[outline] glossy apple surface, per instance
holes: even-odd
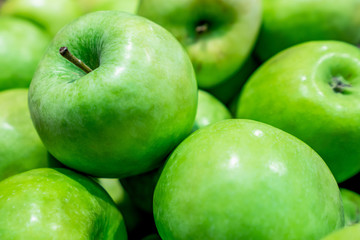
[[[25,19],[34,23],[41,27],[45,30],[53,37],[62,27],[81,15],[82,15],[81,9],[78,0],[12,0],[6,0],[1,7],[0,12],[3,15],[8,15],[17,17]]]
[[[32,119],[37,130],[48,151],[64,164],[70,167],[97,177],[118,178],[142,173],[150,170],[159,165],[170,151],[184,138],[190,133],[194,122],[197,104],[197,87],[193,68],[189,58],[181,46],[171,34],[161,27],[141,17],[116,11],[105,11],[87,14],[68,25],[55,37],[42,60],[30,86],[29,93],[29,105]],[[66,45],[70,51],[94,70],[87,74],[61,56],[58,49]]]
[[[252,119],[270,124],[283,130],[301,139],[316,151],[328,165],[339,183],[356,174],[360,169],[360,149],[358,145],[360,138],[359,124],[360,120],[360,50],[354,46],[346,43],[333,41],[316,41],[298,45],[280,53],[265,63],[254,73],[245,86],[240,96],[237,108],[237,117]]]
[[[27,21],[20,19],[9,17],[0,16],[0,64],[1,68],[0,79],[0,91],[3,90],[13,88],[25,88],[29,87],[30,82],[36,69],[37,65],[45,51],[50,39],[47,34],[35,25]]]
[[[120,179],[122,184],[129,194],[132,200],[138,207],[147,212],[152,213],[153,209],[153,195],[156,184],[161,173],[162,167],[161,167],[145,173],[138,175]],[[231,114],[223,104],[212,95],[202,90],[198,90],[198,104],[195,122],[193,128],[193,132],[199,129],[219,121],[231,118]]]
[[[154,196],[154,217],[161,239],[288,239],[318,239],[344,225],[344,219],[342,205],[338,186],[332,174],[324,162],[315,151],[298,139],[272,126],[250,120],[231,119],[215,123],[195,132],[182,142],[170,156],[165,165],[155,189]]]
[[[330,0],[293,0],[289,1],[279,0],[263,0],[263,19],[262,26],[256,48],[256,53],[262,60],[266,60],[277,53],[284,49],[303,42],[315,40],[335,40],[344,41],[356,45],[360,45],[360,20],[359,16],[360,8],[360,0],[348,0],[344,1]]]
[[[89,178],[67,169],[61,169],[43,168],[28,171],[8,178],[0,182],[0,239],[7,239],[89,239],[127,239],[127,236],[123,219],[121,214],[108,194],[99,185]]]
[[[360,196],[358,193],[342,188],[340,188],[344,209],[345,221],[345,225],[349,226],[360,222]]]
[[[187,51],[192,61],[196,74],[199,87],[204,88],[212,87],[224,81],[233,74],[244,62],[252,49],[257,36],[261,21],[261,0],[223,0],[217,1],[185,0],[181,1],[173,0],[149,0],[140,2],[138,14],[147,18],[161,25],[167,29],[180,41]]]
[[[0,91],[0,173],[0,180],[4,179],[8,177],[31,169],[51,166],[55,166],[56,162],[50,158],[33,125],[31,120],[27,102],[28,90],[26,89],[11,89],[11,90]]]

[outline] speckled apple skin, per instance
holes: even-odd
[[[0,238],[3,240],[23,239],[36,240],[55,239],[53,240],[72,239],[83,240],[92,239],[105,239],[103,240],[127,239],[127,235],[123,219],[121,214],[108,194],[99,185],[89,178],[67,169],[61,169],[43,168],[28,171],[3,180],[0,184]]]
[[[241,118],[247,118],[267,123],[283,130],[301,139],[316,151],[328,165],[339,183],[356,174],[360,169],[360,149],[358,145],[360,139],[360,49],[346,43],[333,41],[316,41],[298,45],[277,55],[261,66],[249,80],[242,91],[237,107],[236,117]],[[336,92],[331,88],[332,80],[336,75],[345,78],[345,84],[350,84],[343,93]]]
[[[145,17],[159,24],[167,29],[180,41],[187,51],[193,63],[199,87],[204,88],[208,88],[213,87],[227,80],[244,63],[251,51],[255,43],[258,32],[260,28],[262,15],[262,5],[261,0],[219,0],[215,1],[203,0],[148,0],[140,2],[137,14]],[[196,28],[202,22],[208,22],[208,31],[203,34],[197,34]]]
[[[0,180],[16,174],[22,172],[35,168],[46,167],[51,166],[53,162],[49,157],[46,148],[42,143],[33,125],[31,120],[27,102],[28,90],[26,89],[11,89],[0,92]]]
[[[172,35],[161,27],[141,17],[116,11],[104,11],[85,15],[67,26],[57,34],[40,63],[29,90],[29,104],[32,120],[43,142],[51,154],[64,164],[77,170],[99,177],[109,177],[120,178],[151,170],[160,164],[168,153],[191,132],[195,117],[197,105],[197,87],[193,67],[185,51]],[[58,54],[61,46],[67,46],[70,51],[93,69],[88,75]]]
[[[302,239],[318,239],[344,225],[344,218],[339,189],[333,176],[324,162],[315,151],[298,139],[278,129],[268,125],[250,120],[230,119],[218,122],[195,132],[182,142],[169,157],[161,174],[154,195],[154,216],[157,228],[162,239],[248,239],[266,240],[275,239],[281,240]]]

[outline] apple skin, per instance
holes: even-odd
[[[360,20],[359,16],[360,6],[360,0],[349,0],[345,1],[329,0],[293,0],[289,1],[277,0],[263,0],[263,21],[255,51],[258,56],[264,61],[284,49],[303,42],[317,40],[335,40],[344,41],[356,45],[360,45]]]
[[[94,11],[115,10],[124,11],[126,12],[135,14],[139,4],[140,0],[77,0],[81,3],[80,4],[83,9],[84,13],[94,12]]]
[[[229,119],[218,122],[196,131],[182,142],[168,158],[155,189],[154,196],[154,218],[161,239],[288,239],[318,239],[344,225],[344,218],[339,189],[335,180],[328,167],[315,151],[298,139],[278,129],[266,124],[250,120],[238,119]]]
[[[342,188],[340,188],[344,209],[345,221],[345,225],[348,226],[359,223],[360,221],[360,196],[358,193]]]
[[[0,181],[15,174],[35,168],[39,168],[53,166],[59,166],[56,160],[51,158],[41,141],[33,125],[31,120],[27,102],[28,90],[26,89],[13,89],[0,92],[0,160]]]
[[[324,238],[321,239],[324,240],[356,240],[360,239],[360,223],[350,226],[348,226],[335,232],[330,234]]]
[[[31,21],[41,27],[45,30],[53,37],[62,27],[70,22],[76,18],[82,15],[82,12],[78,0],[40,0],[6,0],[0,9],[0,13],[3,15],[15,16],[21,18]]]
[[[285,239],[318,239],[344,225],[344,218],[339,189],[333,176],[324,162],[315,151],[298,139],[278,129],[266,124],[250,120],[236,119],[227,119],[198,130],[188,137],[175,149],[166,162],[154,192],[154,217],[157,228],[162,239]]]
[[[12,88],[28,88],[33,75],[36,69],[37,65],[45,51],[50,39],[46,33],[30,22],[20,19],[10,17],[0,16],[0,64],[1,68],[0,81],[0,91]]]
[[[222,103],[212,95],[206,91],[200,90],[198,92],[198,106],[194,124],[193,129],[193,131],[204,127],[221,120],[228,119],[232,118],[231,114],[224,104]]]
[[[141,209],[147,212],[152,213],[153,209],[153,195],[155,187],[161,173],[163,165],[161,167],[145,173],[125,178],[120,179],[121,183],[129,194],[130,197],[134,203]],[[195,122],[193,128],[193,132],[199,129],[214,123],[222,120],[229,119],[232,117],[228,109],[218,100],[210,94],[202,90],[198,90],[198,104]]]
[[[221,83],[230,77],[245,61],[253,47],[260,27],[261,19],[261,0],[221,0],[217,1],[187,0],[180,1],[174,0],[148,0],[146,1],[141,1],[137,13],[161,25],[167,29],[177,38],[187,51],[193,63],[199,87],[202,88],[209,88]],[[204,23],[208,23],[208,29],[204,32],[198,34],[197,27],[201,27]]]
[[[251,119],[267,123],[283,130],[299,138],[319,153],[331,170],[339,183],[358,173],[360,169],[360,149],[357,145],[360,141],[360,131],[359,127],[360,113],[360,50],[354,46],[346,43],[334,41],[315,41],[298,45],[284,51],[275,56],[261,66],[252,76],[244,87],[240,96],[237,108],[237,117]],[[345,87],[343,93],[335,91],[331,85],[337,77],[345,84],[350,84],[352,87]]]
[[[105,11],[87,14],[63,28],[55,37],[39,65],[29,88],[29,104],[32,120],[46,148],[61,162],[67,166],[96,177],[120,178],[148,171],[158,166],[174,147],[190,133],[195,119],[197,104],[197,87],[194,71],[190,60],[185,51],[172,35],[161,27],[144,18],[118,11]],[[87,74],[59,55],[59,48],[63,46],[67,46],[73,54],[95,70]]]
[[[4,240],[9,239],[106,239],[127,239],[127,236],[123,219],[121,214],[108,194],[95,182],[87,177],[63,168],[56,169],[48,168],[41,168],[28,171],[8,178],[0,182],[0,227],[0,238]]]

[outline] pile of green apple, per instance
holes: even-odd
[[[0,239],[180,239],[251,239],[258,240],[327,239],[360,239],[360,147],[360,0],[291,0],[62,0],[6,0],[0,5]]]

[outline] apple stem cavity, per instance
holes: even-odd
[[[92,72],[92,69],[89,67],[83,62],[72,54],[71,53],[68,49],[67,47],[62,47],[59,49],[59,53],[66,59],[81,69],[86,73],[88,73]]]
[[[205,33],[209,30],[209,22],[205,21],[200,21],[197,25],[195,29],[196,33],[199,35],[201,35]]]
[[[339,76],[336,76],[332,78],[332,83],[330,85],[332,88],[334,92],[339,93],[344,93],[345,89],[349,87],[351,87],[351,85],[349,84],[344,83],[344,81],[343,77]]]

